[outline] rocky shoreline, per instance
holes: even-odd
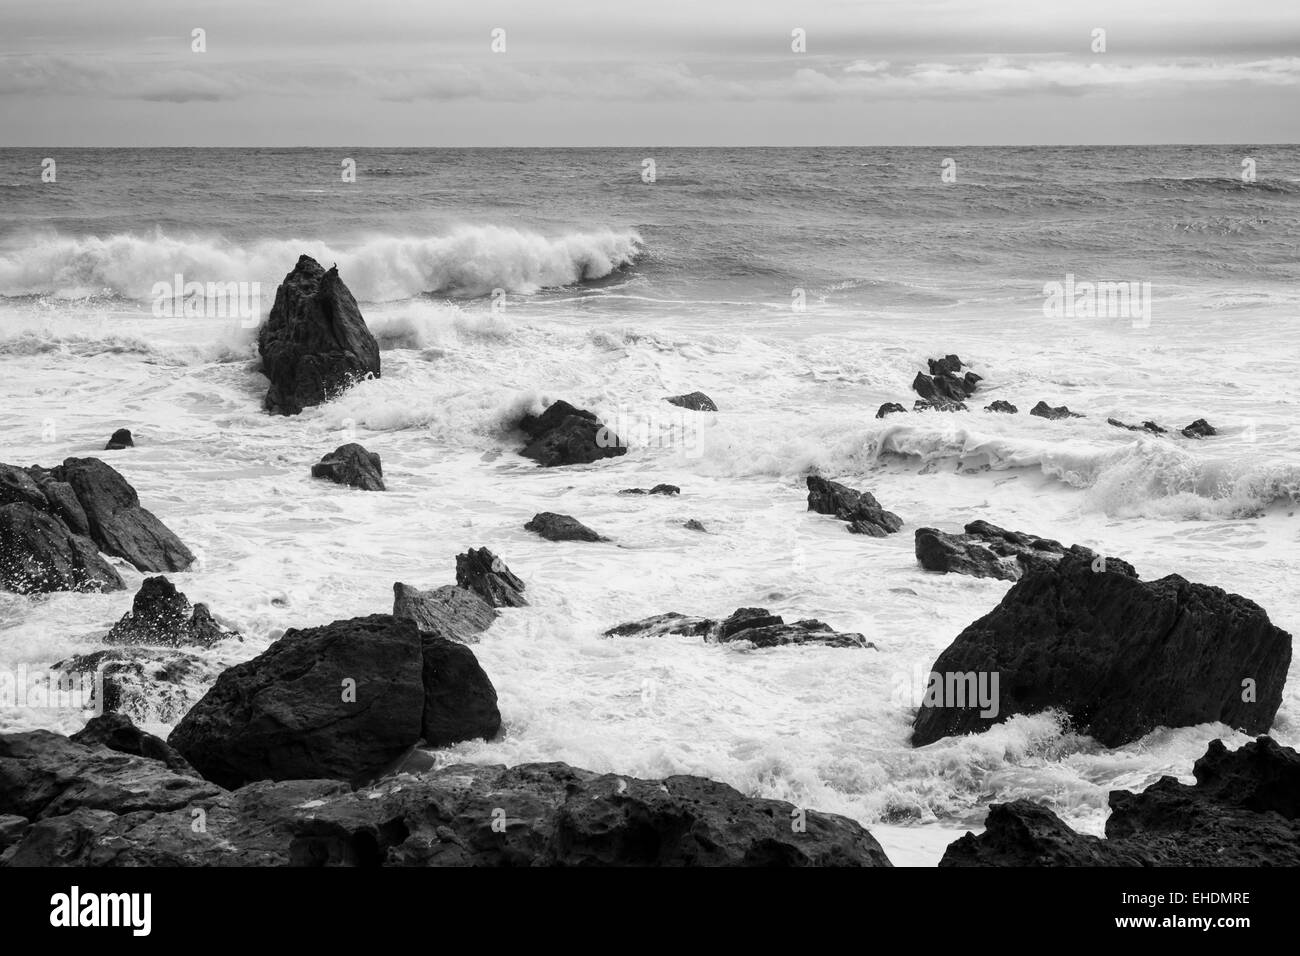
[[[429,589],[394,581],[393,608],[286,632],[261,654],[211,675],[201,699],[186,699],[176,677],[213,666],[193,651],[242,639],[204,604],[192,604],[165,575],[186,571],[196,554],[149,511],[123,476],[98,458],[69,458],[55,467],[0,465],[0,586],[20,594],[124,590],[110,557],[150,574],[100,651],[62,661],[55,669],[103,674],[97,716],[71,738],[45,731],[0,735],[0,865],[891,865],[870,831],[849,818],[743,794],[720,782],[690,775],[644,780],[553,763],[435,768],[434,750],[501,734],[497,689],[471,649],[509,609],[527,606],[526,583],[485,547],[457,555],[454,582]],[[1297,862],[1300,756],[1269,739],[1291,660],[1291,638],[1248,598],[1172,575],[1146,582],[1125,559],[973,520],[959,533],[914,526],[915,561],[924,571],[1013,582],[997,605],[959,633],[935,661],[912,727],[912,747],[985,730],[1015,715],[1053,711],[1106,748],[1123,746],[1155,730],[1218,723],[1260,738],[1231,753],[1217,740],[1197,764],[1194,788],[1167,777],[1138,793],[1114,791],[1106,840],[1075,833],[1045,807],[1025,800],[991,806],[985,832],[953,842],[940,865],[1249,865]],[[380,372],[378,348],[339,272],[303,256],[281,286],[259,337],[270,414],[295,415]],[[789,622],[763,608],[747,607],[706,619],[673,612],[608,627],[605,638],[684,638],[762,648],[816,646],[838,653],[872,652],[875,643],[813,619]],[[595,413],[560,400],[518,418],[519,454],[545,468],[596,464],[628,454],[626,444]],[[865,539],[887,539],[909,524],[867,492],[810,473],[805,508]],[[387,492],[380,455],[348,442],[309,466],[324,495]],[[917,412],[964,410],[985,379],[948,354],[916,376]],[[609,539],[570,515],[541,511],[525,527],[560,548],[609,549]],[[175,726],[165,742],[133,725],[133,701],[161,703]],[[718,406],[701,391],[664,399],[687,414],[713,414]],[[1039,401],[1028,414],[1063,421],[1080,414]],[[661,484],[617,492],[675,499],[681,488]],[[1200,441],[1216,430],[1201,418],[1173,434]],[[128,429],[117,429],[107,447],[126,454],[135,445]],[[1017,415],[1018,407],[999,399],[985,411]],[[1165,436],[1161,425],[1115,426]],[[888,403],[875,417],[908,412]]]

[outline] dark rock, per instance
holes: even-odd
[[[52,669],[87,680],[87,675],[97,675],[91,698],[96,712],[125,714],[137,723],[174,723],[193,707],[202,695],[202,688],[216,679],[221,667],[207,658],[180,650],[124,646],[75,656],[55,664]]]
[[[961,373],[964,364],[957,355],[948,355],[942,359],[928,359],[929,375],[918,372],[911,386],[927,403],[944,410],[950,410],[950,406],[959,404],[974,393],[981,378],[973,372]]]
[[[119,450],[134,446],[133,438],[130,430],[123,428],[117,430],[113,433],[105,447],[105,450]]]
[[[465,740],[494,738],[500,729],[501,721],[495,688],[470,649],[462,644],[431,634],[423,634],[423,683],[425,692],[421,733],[427,745],[434,747],[446,747]]]
[[[25,594],[58,591],[110,591],[123,589],[125,585],[115,569],[103,558],[91,540],[73,533],[58,519],[25,503],[14,502],[0,506],[0,584],[7,590]]]
[[[1108,418],[1107,421],[1109,425],[1132,431],[1143,431],[1155,434],[1164,434],[1167,430],[1152,421],[1145,421],[1140,425],[1136,425],[1128,424],[1114,418]]]
[[[956,354],[949,354],[939,359],[926,359],[930,375],[934,376],[945,375],[959,375],[965,364]]]
[[[413,620],[422,634],[428,634],[463,643],[472,643],[478,640],[478,635],[489,628],[500,613],[473,590],[457,586],[445,586],[425,592],[400,582],[394,584],[394,598],[393,617],[398,620]]]
[[[1040,400],[1028,414],[1052,420],[1057,420],[1067,418],[1077,418],[1086,417],[1081,414],[1072,412],[1065,405],[1054,407],[1048,406],[1045,402]]]
[[[688,394],[666,397],[665,400],[671,404],[691,410],[713,412],[717,412],[718,408],[711,398],[702,392],[697,391]]]
[[[556,541],[575,540],[593,542],[607,541],[608,540],[572,517],[549,512],[536,514],[525,526],[525,530],[530,530],[549,540]]]
[[[319,463],[312,465],[311,474],[313,478],[323,478],[339,484],[372,491],[385,491],[380,456],[367,450],[358,443],[349,443],[338,447],[335,451],[324,456]]]
[[[901,518],[891,512],[885,511],[870,493],[855,491],[841,484],[811,474],[806,480],[808,491],[808,511],[831,515],[849,523],[848,530],[853,533],[866,534],[875,537],[883,537],[900,529],[903,523]]]
[[[768,647],[795,644],[818,644],[835,647],[874,648],[874,644],[865,641],[862,634],[836,632],[818,620],[801,620],[788,625],[781,616],[772,614],[764,608],[740,608],[727,618],[720,620],[691,617],[673,612],[615,626],[603,632],[605,637],[679,635],[700,636],[713,643],[750,642],[756,647]]]
[[[1018,407],[1011,403],[1004,400],[996,400],[989,405],[985,406],[984,411],[989,412],[1011,414],[1018,414]]]
[[[196,777],[200,776],[184,758],[163,740],[136,727],[127,715],[110,713],[93,717],[83,729],[71,735],[69,739],[88,747],[104,747],[113,751],[147,758],[161,762],[176,773]]]
[[[564,401],[557,401],[546,408],[542,414],[537,416],[528,415],[521,421],[520,427],[531,439],[519,453],[523,456],[534,460],[545,467],[587,463],[626,454],[627,449],[622,440],[590,411],[579,409]]]
[[[205,696],[180,720],[167,741],[206,777],[230,789],[260,779],[364,778],[400,755],[419,738],[424,701],[421,636],[413,621],[395,621],[390,615],[371,615],[313,628],[289,630],[260,656],[225,670]]]
[[[380,377],[380,353],[376,340],[367,327],[356,302],[334,267],[326,271],[310,256],[303,255],[278,288],[268,317],[259,330],[258,345],[263,371],[271,382],[264,404],[268,413],[288,415],[299,414],[305,407],[319,405],[365,377]]]
[[[891,402],[881,404],[875,416],[878,420],[890,414],[897,413],[906,413],[907,409],[899,403]]]
[[[707,533],[707,528],[699,521],[695,519],[690,519],[683,524],[684,529]]]
[[[205,604],[191,606],[187,598],[164,576],[145,578],[133,601],[133,608],[114,626],[104,640],[110,644],[140,644],[174,646],[193,645],[206,647],[218,641],[238,635],[216,624]]]
[[[6,814],[0,816],[0,865],[3,865],[3,852],[10,847],[19,843],[32,824],[27,818],[15,815]]]
[[[47,512],[60,519],[73,533],[90,538],[90,525],[85,511],[78,500],[72,486],[66,482],[55,480],[49,472],[37,466],[28,471],[39,485],[48,503]]]
[[[16,466],[0,463],[0,506],[15,503],[24,504],[41,511],[49,511],[49,503],[45,494],[28,471]]]
[[[1091,560],[1098,558],[1091,550],[1077,546],[1067,548],[1057,541],[1001,528],[982,520],[966,524],[963,535],[950,534],[931,528],[920,528],[915,533],[915,550],[918,561],[925,570],[943,573],[957,573],[1013,581],[1018,580],[1027,572],[1046,566],[1054,566],[1064,555],[1073,553]],[[1117,558],[1106,558],[1111,570],[1121,570],[1135,577],[1136,573],[1130,565]]]
[[[680,487],[669,484],[658,484],[650,489],[633,488],[621,490],[618,494],[625,495],[662,495],[671,496],[680,494]]]
[[[968,411],[968,406],[963,402],[956,402],[944,400],[937,400],[931,401],[919,399],[914,402],[913,412],[931,411],[950,412]]]
[[[1198,419],[1180,431],[1185,437],[1192,438],[1203,438],[1217,435],[1217,430],[1204,419]]]
[[[472,549],[456,557],[456,583],[460,586],[476,593],[494,608],[527,606],[528,602],[521,593],[527,588],[523,581],[511,572],[502,560],[486,548]]]
[[[1246,598],[1172,575],[1149,583],[1138,580],[1121,561],[1071,552],[1055,565],[1036,568],[1013,586],[994,610],[968,626],[936,660],[931,673],[979,675],[998,680],[995,714],[982,715],[980,705],[944,699],[920,708],[914,722],[913,746],[922,746],[949,735],[979,732],[1014,715],[1055,708],[1065,712],[1078,727],[1109,748],[1129,743],[1160,727],[1182,727],[1217,721],[1249,733],[1267,732],[1278,709],[1291,657],[1291,635],[1272,625],[1263,609]]]
[[[1167,775],[1141,792],[1111,791],[1105,839],[1075,833],[1046,808],[1025,800],[991,806],[984,834],[968,834],[949,846],[939,866],[1300,866],[1300,754],[1263,736],[1231,752],[1216,739],[1194,766],[1195,785],[1186,785]]]
[[[85,513],[91,537],[103,552],[126,559],[138,570],[146,572],[184,571],[196,560],[189,549],[149,511],[141,507],[136,490],[115,470],[96,458],[69,458],[51,473],[56,481],[65,481],[70,485]]]

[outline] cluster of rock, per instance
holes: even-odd
[[[528,414],[518,424],[529,440],[519,453],[547,467],[589,463],[626,454],[627,448],[623,441],[591,411],[577,408],[562,399],[551,404],[539,415]]]
[[[26,469],[0,463],[0,586],[21,593],[118,590],[126,586],[114,568],[100,553],[123,559],[144,572],[183,571],[195,561],[193,553],[141,503],[135,490],[118,471],[96,458],[68,458],[59,466],[50,469],[34,466]]]
[[[842,484],[824,479],[811,474],[806,479],[808,491],[808,510],[833,516],[848,523],[848,532],[877,537],[882,537],[900,530],[903,523],[901,518],[892,512],[886,511],[870,493],[855,491]]]
[[[200,603],[193,605],[165,576],[147,577],[133,600],[133,606],[111,630],[105,638],[107,644],[144,645],[177,647],[186,645],[204,647],[239,635],[217,623],[206,604]]]
[[[786,623],[781,616],[772,614],[764,608],[739,608],[728,617],[720,620],[689,616],[673,612],[615,626],[603,632],[605,637],[648,637],[668,635],[699,636],[712,643],[729,643],[745,641],[759,647],[811,644],[849,648],[875,648],[861,634],[836,632],[819,620],[809,619]]]
[[[1043,566],[1054,565],[1067,553],[1075,553],[1092,560],[1096,556],[1089,550],[1076,545],[1068,549],[1058,541],[1001,528],[981,519],[966,525],[962,534],[946,533],[934,528],[918,528],[915,532],[915,552],[919,564],[928,571],[965,574],[977,577],[1014,581],[1020,579],[1026,572]]]

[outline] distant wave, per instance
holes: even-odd
[[[242,246],[217,238],[179,238],[158,233],[147,235],[121,233],[104,237],[43,235],[22,240],[22,247],[0,254],[0,297],[39,295],[73,299],[113,294],[140,301],[150,299],[155,282],[171,283],[178,272],[188,282],[261,282],[265,310],[278,284],[303,252],[327,264],[337,263],[344,280],[361,301],[394,301],[427,293],[463,297],[487,295],[497,288],[513,294],[527,294],[601,278],[634,264],[641,252],[642,240],[637,232],[604,230],[549,236],[517,229],[491,226],[465,226],[439,236],[376,236],[345,247],[304,240],[265,240]]]

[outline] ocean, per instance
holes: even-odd
[[[952,531],[977,518],[1129,559],[1146,580],[1174,573],[1255,599],[1281,628],[1300,633],[1300,398],[1300,146],[1213,147],[745,149],[0,149],[0,461],[27,466],[98,454],[118,469],[201,560],[173,581],[246,638],[205,653],[219,666],[255,656],[286,630],[390,609],[395,580],[425,588],[453,582],[455,553],[486,545],[527,582],[531,607],[507,611],[473,650],[499,691],[503,736],[440,751],[440,763],[550,761],[650,778],[685,772],[723,780],[745,792],[848,815],[869,826],[896,863],[933,865],[950,839],[980,826],[990,802],[1041,799],[1076,829],[1101,834],[1110,789],[1140,789],[1166,773],[1185,779],[1212,738],[1249,739],[1219,724],[1163,730],[1110,750],[1045,714],[1016,717],[983,734],[909,747],[917,691],[939,651],[1002,598],[1008,583],[921,571],[912,552],[916,526]],[[302,252],[339,269],[382,347],[383,375],[295,418],[265,415],[254,338],[278,285]],[[0,670],[39,668],[100,645],[143,578],[118,561],[129,590],[110,594],[0,595]],[[876,649],[743,649],[689,638],[603,639],[606,627],[670,610],[716,617],[750,605],[864,634]],[[631,443],[629,455],[594,465],[542,470],[518,455],[517,417],[558,397],[595,412]],[[902,534],[872,540],[806,508],[805,475],[815,472],[871,493],[906,521]],[[914,374],[953,352],[984,377],[968,412],[874,415],[884,401],[912,405]],[[310,464],[350,439],[381,455],[388,492],[367,494],[310,479]],[[254,292],[252,317],[160,306],[159,286],[235,282]],[[1134,313],[1045,308],[1050,285],[1132,283]],[[522,528],[540,510],[571,514],[613,540],[607,544],[546,542]],[[79,728],[82,711],[0,707],[0,730]],[[1272,735],[1300,747],[1300,663],[1295,663]],[[700,389],[719,404],[717,415],[679,411],[662,397]],[[1053,422],[1026,414],[1039,399],[1088,416]],[[618,489],[679,484],[679,498],[618,496]],[[1117,429],[1107,418],[1166,425],[1166,437]],[[1198,442],[1175,432],[1202,417],[1220,434]],[[131,428],[137,448],[102,451],[116,428]],[[163,711],[133,716],[163,735],[176,720]],[[1018,416],[983,412],[996,398],[1017,404]]]

